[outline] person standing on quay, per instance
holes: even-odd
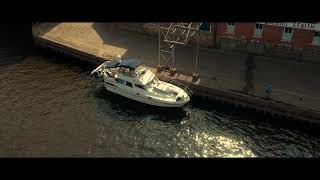
[[[270,96],[270,95],[272,91],[272,85],[271,84],[267,84],[265,91],[266,92],[266,96],[269,100]]]

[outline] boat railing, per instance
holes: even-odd
[[[91,76],[92,75],[97,71],[104,67],[108,62],[109,61],[107,61],[103,63],[96,68],[91,72]]]
[[[174,84],[178,86],[184,90],[185,90],[187,94],[191,97],[193,94],[192,90],[186,85],[176,80],[170,78],[166,80],[169,84],[170,83]]]

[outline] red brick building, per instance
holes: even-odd
[[[249,41],[250,42],[260,43],[265,45],[267,47],[279,46],[288,47],[296,49],[301,49],[320,48],[320,23],[270,23],[258,22],[238,23],[227,22],[223,23],[211,23],[211,30],[216,36],[217,43],[222,43],[223,46],[239,47],[242,43],[234,43],[240,41],[247,45]],[[232,39],[237,41],[230,42],[221,42],[221,39]]]

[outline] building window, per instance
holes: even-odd
[[[256,23],[254,34],[255,37],[262,37],[263,29],[263,24]]]
[[[126,81],[126,86],[133,88],[133,86],[131,82]]]
[[[319,32],[315,32],[312,43],[314,45],[320,45],[320,32],[318,31]]]
[[[232,33],[234,33],[235,27],[235,23],[233,22],[228,22],[227,25],[227,32]]]
[[[206,22],[201,22],[200,25],[200,30],[205,31],[211,31],[211,27],[210,23]]]
[[[293,28],[285,27],[283,32],[282,39],[283,40],[287,41],[291,41],[293,33]]]

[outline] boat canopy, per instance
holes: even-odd
[[[128,59],[126,60],[116,60],[108,62],[105,66],[105,68],[114,68],[121,67],[128,68],[132,70],[134,70],[143,63],[143,61],[138,59]]]

